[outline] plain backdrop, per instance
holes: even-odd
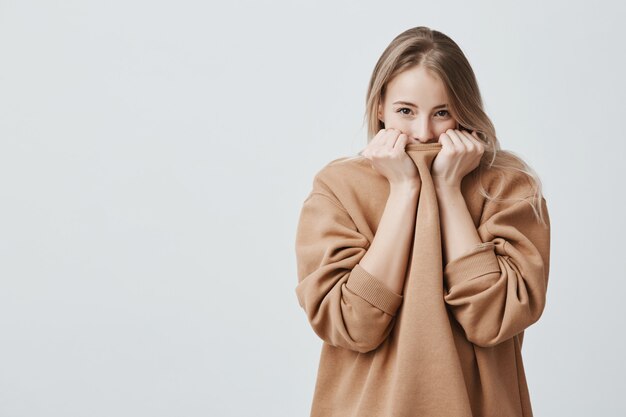
[[[321,344],[297,302],[294,238],[300,208],[309,191],[314,174],[332,159],[357,153],[367,143],[363,121],[366,87],[378,57],[395,35],[421,24],[446,33],[460,45],[475,70],[487,112],[496,127],[502,147],[523,157],[541,177],[552,223],[551,266],[547,306],[539,322],[527,329],[522,352],[535,416],[626,416],[625,312],[624,219],[626,62],[623,49],[625,6],[618,1],[442,2],[347,2],[235,1],[231,2],[130,0],[0,0],[0,417],[141,416],[309,416]]]

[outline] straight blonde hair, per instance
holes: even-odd
[[[478,168],[480,194],[490,200],[502,201],[507,199],[499,198],[505,184],[501,181],[498,191],[491,196],[480,180],[484,170],[498,170],[503,181],[505,172],[517,171],[525,174],[533,185],[534,194],[517,200],[525,200],[531,197],[531,205],[536,216],[542,224],[546,225],[542,203],[543,197],[541,181],[535,171],[518,156],[510,151],[502,150],[495,132],[495,127],[483,109],[482,99],[474,73],[467,59],[459,47],[451,38],[440,32],[424,26],[418,26],[405,31],[393,39],[380,57],[374,68],[367,91],[364,124],[367,124],[367,143],[385,126],[378,118],[378,108],[383,99],[387,84],[399,73],[417,66],[421,65],[442,80],[448,99],[451,114],[459,124],[459,128],[470,132],[475,130],[486,147]],[[358,155],[345,160],[364,158]]]

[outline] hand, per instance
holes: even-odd
[[[455,129],[449,129],[440,135],[439,141],[442,145],[442,149],[436,156],[431,169],[431,174],[435,184],[453,187],[460,187],[463,177],[476,168],[479,164],[485,149],[484,145],[474,130],[472,133]]]
[[[405,146],[409,141],[408,136],[397,129],[391,128],[387,129],[381,129],[360,154],[371,161],[373,169],[385,177],[391,185],[416,182],[419,178],[417,168],[412,160],[405,151]]]

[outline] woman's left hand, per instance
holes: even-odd
[[[431,174],[436,185],[441,185],[453,187],[460,187],[463,177],[475,169],[479,164],[485,148],[483,143],[478,137],[476,130],[471,133],[455,129],[449,129],[440,135],[438,142],[442,144],[442,148],[432,163]]]

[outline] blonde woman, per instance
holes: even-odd
[[[533,416],[521,353],[524,331],[539,319],[545,307],[549,271],[550,225],[546,202],[537,176],[529,166],[512,152],[502,151],[494,127],[484,111],[478,85],[470,64],[456,43],[445,34],[422,26],[407,30],[396,37],[385,50],[374,68],[367,94],[365,119],[368,127],[368,144],[357,156],[332,160],[316,173],[311,190],[301,209],[295,244],[298,271],[297,298],[313,330],[323,341],[310,416],[372,417],[429,416],[466,417]]]

